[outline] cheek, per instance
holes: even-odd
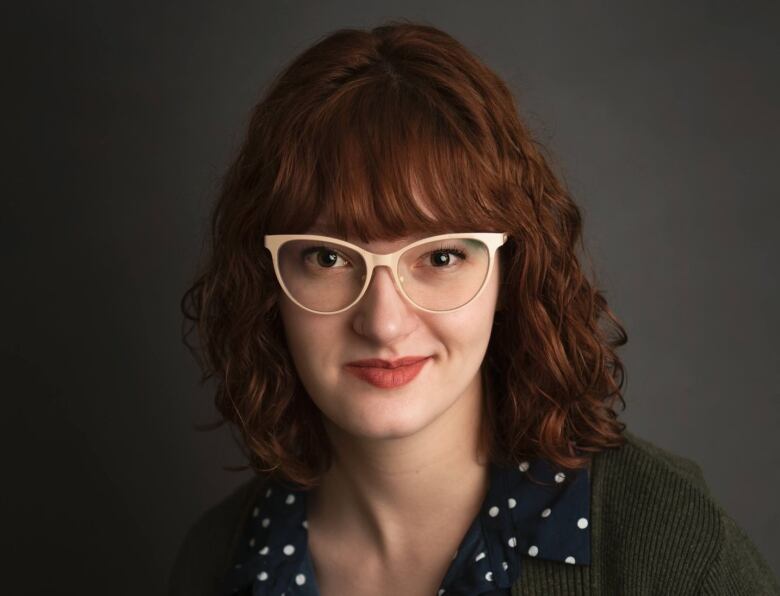
[[[472,340],[482,338],[490,335],[498,297],[499,281],[496,270],[491,276],[481,294],[464,308],[448,315],[436,315],[440,319],[435,318],[431,319],[431,324],[443,329],[451,330],[449,334],[454,338],[459,336],[465,340]]]
[[[289,349],[298,368],[311,358],[309,354],[316,350],[319,335],[316,331],[316,326],[306,312],[285,299],[280,302],[280,317]]]
[[[463,315],[448,321],[439,328],[442,340],[454,350],[458,350],[464,355],[481,353],[482,349],[488,342],[492,331],[492,309],[466,310]]]
[[[338,339],[343,332],[339,330],[338,317],[328,318],[304,311],[289,301],[285,304],[280,304],[280,315],[288,348],[297,372],[307,390],[311,393],[323,383],[333,382],[322,378],[324,374],[331,375],[331,367],[328,359],[334,352]]]

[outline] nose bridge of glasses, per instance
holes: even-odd
[[[373,258],[373,269],[370,277],[372,278],[379,273],[381,267],[385,267],[391,284],[395,285],[393,270],[394,264],[395,262],[393,254],[379,254],[373,253],[373,257],[370,254],[368,258]],[[367,285],[370,285],[372,279],[368,279]],[[395,288],[398,290],[401,288]]]
[[[393,254],[373,254],[373,261],[374,267],[385,266],[389,269],[392,270],[394,262]]]

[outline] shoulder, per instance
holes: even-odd
[[[622,447],[598,453],[593,459],[592,480],[592,512],[594,549],[598,549],[601,569],[608,588],[613,580],[621,592],[639,577],[653,593],[719,593],[714,586],[723,585],[725,574],[738,583],[764,581],[765,586],[777,586],[766,563],[744,533],[711,494],[700,465],[694,461],[655,444],[630,432],[624,431],[626,442]],[[755,577],[754,570],[762,573]]]
[[[593,464],[609,474],[602,479],[612,483],[626,483],[635,488],[650,483],[661,488],[666,488],[670,485],[679,490],[688,491],[698,494],[709,495],[709,490],[700,465],[693,460],[661,447],[629,431],[623,431],[626,442],[622,447],[605,451],[598,454]]]
[[[169,574],[168,583],[170,596],[189,595],[213,595],[219,581],[229,564],[240,528],[255,500],[255,496],[265,482],[261,477],[256,476],[240,485],[220,501],[204,511],[188,529],[182,541]]]

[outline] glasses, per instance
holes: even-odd
[[[451,312],[464,307],[481,293],[494,266],[496,251],[508,240],[508,233],[455,233],[433,236],[412,242],[400,250],[386,254],[373,253],[341,239],[318,235],[265,235],[264,244],[271,254],[277,279],[286,295],[301,308],[317,314],[335,314],[345,311],[357,303],[367,290],[374,268],[387,265],[403,296],[419,309],[431,313]]]

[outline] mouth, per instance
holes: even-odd
[[[385,368],[392,369],[417,363],[430,357],[431,356],[408,356],[391,361],[373,358],[356,361],[348,363],[347,366],[369,367],[378,368]]]
[[[406,359],[407,363],[389,367],[387,361],[380,361],[380,366],[366,366],[363,360],[358,363],[351,363],[345,366],[346,370],[358,378],[380,388],[393,388],[405,385],[415,379],[432,357],[414,357]]]

